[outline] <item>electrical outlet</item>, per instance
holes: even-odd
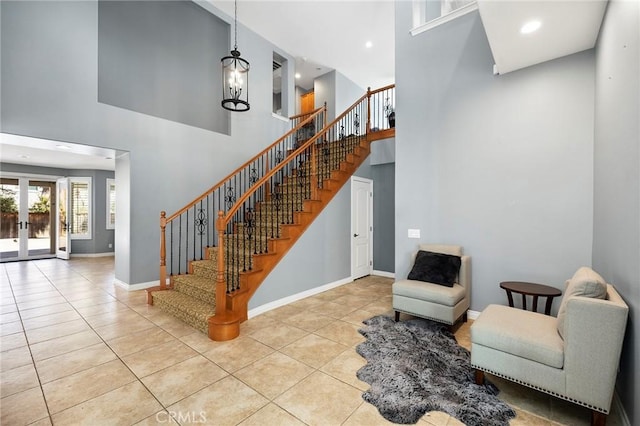
[[[419,239],[420,237],[420,229],[408,229],[408,238]]]
[[[108,246],[108,248],[111,248],[109,249],[113,248],[113,244],[111,243],[109,243]]]

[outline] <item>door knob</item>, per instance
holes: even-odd
[[[352,236],[357,237],[359,236],[359,234],[355,234]]]

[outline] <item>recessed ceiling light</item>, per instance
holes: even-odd
[[[300,79],[301,77],[300,73],[295,73],[295,77],[296,79]]]
[[[373,45],[374,44],[370,41],[368,41],[365,43],[365,47],[367,48],[371,48]]]
[[[106,160],[113,160],[113,157],[105,157]]]
[[[63,145],[56,145],[56,148],[63,150],[70,150],[71,148],[67,146]]]
[[[19,158],[26,159],[30,158],[29,155],[21,154],[23,155],[19,155]]]
[[[526,23],[521,27],[520,32],[523,34],[528,34],[537,31],[541,26],[541,22],[537,20],[533,20]]]

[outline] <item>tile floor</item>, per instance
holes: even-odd
[[[369,387],[354,374],[365,362],[353,349],[364,338],[357,332],[362,320],[378,314],[391,314],[391,279],[378,277],[368,277],[254,317],[241,326],[241,337],[229,342],[212,342],[203,334],[147,304],[145,291],[128,292],[113,284],[113,258],[82,258],[68,261],[54,259],[1,264],[1,332],[0,421],[1,425],[98,424],[120,425],[185,424],[248,425],[364,425],[389,424],[360,395]],[[589,411],[538,392],[494,378],[503,398],[515,408],[518,415],[511,425],[588,424]],[[419,422],[424,425],[453,425],[461,423],[445,414],[434,412],[425,415]],[[469,323],[456,330],[456,337],[463,346],[469,347]]]

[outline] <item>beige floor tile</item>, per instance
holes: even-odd
[[[34,360],[38,361],[90,346],[102,342],[102,341],[94,331],[90,330],[74,334],[30,345],[32,355]]]
[[[63,296],[54,296],[56,297],[51,297],[43,299],[38,299],[30,301],[24,302],[17,302],[17,306],[20,311],[25,310],[33,309],[41,307],[49,306],[67,302]]]
[[[395,423],[390,422],[380,415],[376,407],[364,401],[356,410],[343,424],[343,426],[360,426],[364,425],[371,426],[381,426],[394,425]]]
[[[350,313],[344,317],[341,318],[342,321],[348,322],[356,325],[360,328],[364,326],[363,321],[370,318],[374,316],[371,312],[359,309]]]
[[[316,369],[321,367],[349,348],[344,345],[314,334],[310,334],[286,346],[279,351]]]
[[[350,349],[343,352],[321,368],[321,371],[329,375],[363,391],[367,390],[370,386],[356,377],[356,372],[367,363],[365,359],[360,356],[354,349]]]
[[[155,327],[150,329],[134,333],[107,341],[107,343],[115,353],[122,357],[128,355],[138,352],[145,349],[175,340],[174,336],[159,328]]]
[[[419,421],[418,424],[422,425],[439,426],[446,426],[451,423],[452,425],[454,420],[449,414],[442,412],[436,411],[432,411],[434,412],[429,412],[425,413]]]
[[[553,424],[552,422],[547,419],[543,418],[524,410],[515,409],[516,413],[516,417],[509,422],[510,426],[549,426]],[[572,423],[567,423],[567,425],[572,425]],[[589,425],[589,422],[585,423]]]
[[[27,390],[36,387],[40,388],[37,374],[33,364],[29,363],[29,364],[2,372],[0,374],[0,396],[3,398],[7,396]]]
[[[23,321],[40,316],[53,314],[56,313],[73,310],[73,307],[69,303],[65,302],[63,303],[55,304],[37,308],[29,309],[21,309],[20,312]]]
[[[332,302],[327,302],[321,306],[317,308],[313,308],[313,311],[338,319],[344,317],[358,308],[345,305]]]
[[[122,305],[122,309],[111,310],[106,312],[102,312],[84,317],[87,322],[94,328],[97,328],[116,323],[122,323],[133,322],[142,317],[139,314],[131,310],[124,305]]]
[[[5,324],[7,323],[20,321],[21,319],[18,312],[16,311],[12,311],[14,312],[4,313],[0,315],[0,324]]]
[[[315,334],[316,334],[347,346],[354,346],[364,341],[364,337],[357,331],[360,327],[354,324],[342,321],[336,321],[316,331]]]
[[[0,340],[0,350],[2,352],[18,348],[27,345],[27,341],[24,332],[20,332],[4,336]]]
[[[52,414],[60,412],[68,408],[111,391],[136,380],[136,378],[120,360],[115,360],[56,380],[43,385],[43,389],[49,410]]]
[[[17,306],[13,303],[9,303],[11,304],[6,304],[0,305],[0,313],[5,314],[3,313],[17,312]]]
[[[268,403],[267,399],[234,377],[229,376],[166,408],[170,411],[187,418],[190,413],[194,415],[195,421],[179,421],[181,425],[202,423],[196,414],[202,415],[206,423],[210,423],[219,426],[235,425],[252,415]],[[221,404],[220,401],[233,401],[234,403]]]
[[[549,418],[550,421],[562,424],[573,425],[577,426],[582,425],[589,425],[591,418],[591,411],[584,407],[553,397],[549,397],[550,401],[551,411]],[[611,422],[607,422],[608,425]]]
[[[161,403],[165,407],[174,403],[225,377],[228,373],[220,368],[212,362],[201,355],[198,355],[176,364],[168,368],[157,372],[141,379],[144,384]]]
[[[498,397],[514,408],[518,408],[527,411],[535,413],[540,416],[550,418],[551,407],[550,396],[546,394],[489,374],[484,375],[491,382],[497,386],[500,391]]]
[[[0,399],[0,406],[3,408],[0,411],[0,424],[5,425],[26,425],[41,419],[48,418],[48,414],[41,388],[37,387]]]
[[[195,331],[191,333],[180,337],[179,340],[186,344],[198,352],[203,353],[216,347],[217,343],[208,338],[208,336],[203,333],[199,331]],[[241,335],[245,335],[242,332],[241,330]]]
[[[56,288],[47,281],[47,282],[36,285],[20,286],[14,286],[12,289],[14,296],[17,296],[33,294],[44,293],[57,290]]]
[[[30,351],[28,346],[23,346],[7,351],[3,351],[0,357],[0,371],[2,372],[26,365],[32,364],[32,360]]]
[[[279,322],[278,320],[265,314],[264,314],[251,318],[240,325],[241,335],[250,335],[255,331],[276,326]]]
[[[76,311],[72,310],[68,310],[61,312],[39,316],[23,320],[23,325],[25,330],[30,330],[38,328],[45,327],[70,321],[81,319],[81,317]]]
[[[309,311],[297,313],[282,321],[283,323],[311,332],[315,331],[336,320],[334,318],[320,313]]]
[[[118,301],[109,302],[93,306],[83,307],[75,309],[84,317],[93,316],[103,313],[112,312],[122,310],[129,310],[130,308],[126,305]]]
[[[78,309],[92,307],[103,304],[108,303],[112,303],[116,301],[116,299],[109,295],[105,293],[103,294],[69,302],[74,308]]]
[[[275,403],[306,423],[310,425],[339,425],[352,415],[362,402],[360,391],[340,381],[320,372],[316,372],[274,400]]]
[[[299,339],[308,334],[308,332],[299,328],[282,323],[281,323],[271,328],[258,330],[252,333],[251,337],[258,341],[275,349],[281,348]]]
[[[197,355],[195,351],[186,345],[176,339],[166,343],[151,347],[127,356],[122,357],[122,359],[137,377],[141,378],[188,359]]]
[[[26,302],[29,302],[56,298],[62,296],[57,290],[53,289],[45,292],[34,293],[30,294],[15,295],[15,301],[20,305]]]
[[[52,426],[52,423],[50,418],[48,417],[46,417],[44,418],[29,424],[29,426]]]
[[[86,322],[82,319],[74,320],[62,323],[34,329],[26,330],[25,333],[30,344],[33,344],[77,333],[84,331],[90,330],[90,328]]]
[[[288,356],[278,352],[276,352],[234,373],[235,378],[236,377],[266,397],[271,400],[286,391],[314,371],[314,369]]]
[[[374,315],[390,315],[393,311],[392,299],[390,297],[386,298],[386,297],[375,302],[365,305],[360,309],[370,312]]]
[[[4,336],[24,331],[23,330],[23,329],[21,321],[14,321],[12,322],[0,324],[0,336]]]
[[[175,318],[170,321],[164,323],[158,326],[164,330],[175,337],[179,338],[193,333],[193,332],[198,330],[191,326]]]
[[[167,410],[162,410],[150,416],[135,424],[134,426],[165,426],[167,425],[172,426],[179,425]]]
[[[100,343],[36,362],[36,367],[41,382],[46,383],[71,375],[84,370],[104,364],[117,358],[111,349],[105,344],[101,342]]]
[[[304,426],[305,424],[281,408],[274,404],[270,403],[239,424],[239,426],[264,426],[268,425],[287,426]]]
[[[358,309],[364,306],[376,301],[376,298],[369,295],[362,295],[348,294],[337,298],[332,301],[334,303],[347,306],[350,308]]]
[[[303,310],[290,305],[286,305],[267,312],[262,315],[264,315],[277,320],[281,321],[288,318],[292,315],[294,315],[301,312]]]
[[[309,297],[305,298],[289,304],[287,305],[303,311],[309,311],[322,305],[326,302],[317,298]]]
[[[274,352],[272,348],[261,343],[250,337],[245,337],[241,336],[233,340],[225,342],[215,342],[216,347],[203,353],[203,355],[215,363],[228,372],[234,372]]]
[[[120,321],[103,326],[95,328],[95,331],[106,341],[145,330],[152,331],[151,329],[157,329],[157,326],[143,317],[138,315],[138,318],[133,321]]]
[[[78,425],[78,419],[82,419],[82,424],[96,426],[101,425],[134,424],[163,409],[160,405],[140,382],[136,381],[128,384],[51,416],[55,425]],[[160,424],[173,424],[166,421]]]

